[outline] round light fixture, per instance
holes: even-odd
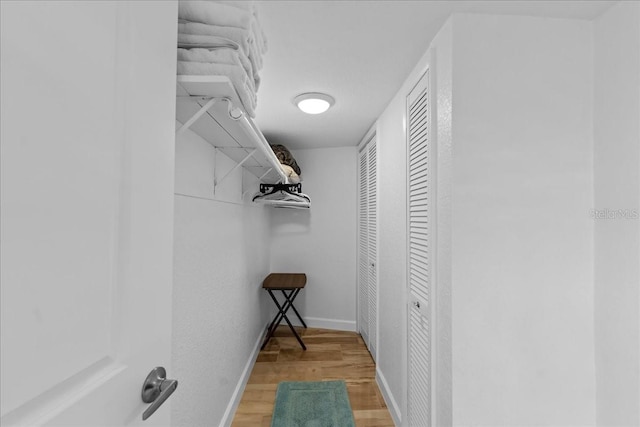
[[[308,114],[320,114],[328,110],[335,102],[334,98],[326,94],[320,93],[305,93],[295,97],[293,101],[295,105],[297,105],[299,109]]]

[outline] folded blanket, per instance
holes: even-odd
[[[278,144],[270,145],[273,151],[281,164],[289,166],[299,175],[302,173],[295,159],[287,148],[283,145]]]
[[[282,164],[281,166],[285,173],[288,179],[288,182],[292,184],[297,184],[301,182],[300,176],[295,172],[291,166]]]
[[[182,61],[177,61],[177,75],[214,75],[227,76],[230,80],[236,91],[244,109],[250,117],[255,117],[256,97],[255,92],[252,90],[251,85],[244,69],[239,65],[209,63]]]
[[[222,48],[218,49],[211,49],[197,48],[187,49],[177,48],[178,61],[183,61],[239,65],[245,70],[247,80],[249,83],[253,92],[256,91],[251,65],[249,61],[243,53],[235,50]],[[192,37],[209,37],[207,36],[200,36],[186,35]],[[179,41],[181,36],[179,34]]]
[[[238,44],[251,62],[254,75],[257,75],[258,71],[262,69],[262,56],[258,48],[253,34],[241,28],[224,26],[210,25],[197,22],[183,22],[178,24],[178,32],[181,34],[203,35],[221,37],[228,39]]]

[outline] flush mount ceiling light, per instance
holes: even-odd
[[[334,98],[326,94],[320,93],[305,93],[295,97],[293,101],[295,105],[297,105],[299,109],[308,114],[320,114],[328,110],[335,102]]]

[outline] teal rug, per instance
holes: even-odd
[[[342,380],[338,381],[302,382],[280,382],[277,389],[275,407],[272,419],[271,427],[355,427],[352,411],[345,382]]]

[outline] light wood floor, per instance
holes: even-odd
[[[277,385],[282,381],[316,381],[345,379],[350,401],[357,427],[393,427],[394,424],[375,381],[375,365],[360,335],[355,333],[311,328],[296,328],[308,348],[304,352],[286,324],[280,327],[265,349],[260,352],[257,359],[233,421],[232,427],[270,427]]]

